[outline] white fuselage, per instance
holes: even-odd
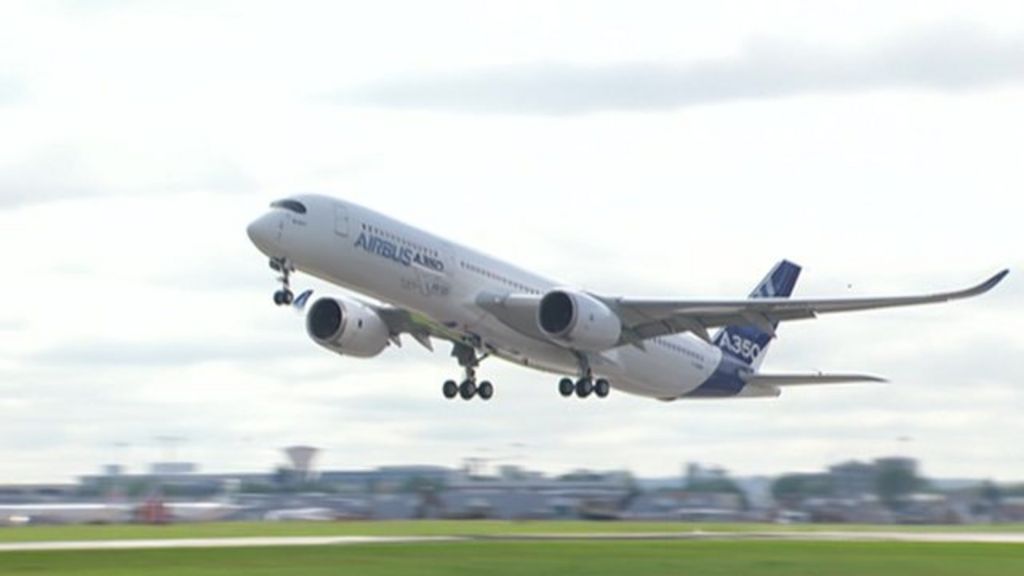
[[[502,322],[478,304],[480,294],[540,296],[563,285],[352,203],[317,195],[296,196],[308,209],[304,215],[276,208],[256,222],[274,234],[257,246],[271,257],[286,258],[296,269],[377,300],[427,316],[435,322],[478,341],[497,356],[518,364],[555,373],[577,375],[580,364],[575,352],[553,341],[527,336]],[[687,395],[711,377],[722,360],[722,350],[687,334],[646,339],[643,347],[629,345],[586,356],[595,375],[608,379],[616,389],[648,397],[672,399]]]

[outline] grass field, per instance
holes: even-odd
[[[401,574],[494,576],[530,574],[642,576],[646,575],[687,574],[745,576],[805,575],[828,576],[936,576],[969,574],[973,576],[1024,574],[1024,549],[1020,545],[835,542],[694,541],[678,542],[623,541],[607,542],[473,542],[241,549],[173,549],[133,551],[9,552],[0,554],[0,575],[130,575],[223,576],[235,573],[250,576],[291,575],[355,575],[368,576]]]
[[[407,535],[518,535],[543,533],[564,534],[568,533],[715,532],[798,531],[881,531],[902,530],[936,532],[1024,532],[1024,525],[928,526],[809,525],[680,523],[676,522],[639,522],[529,521],[519,522],[497,521],[358,521],[354,522],[252,522],[177,524],[159,526],[139,525],[98,525],[0,527],[0,542],[60,541],[75,540],[167,539],[262,536],[310,536],[359,535],[382,536]]]

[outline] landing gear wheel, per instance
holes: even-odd
[[[475,384],[472,380],[466,380],[462,382],[459,388],[459,394],[462,399],[466,400],[470,400],[477,392],[477,388]]]
[[[477,388],[477,393],[482,400],[489,400],[493,396],[494,392],[494,388],[490,381],[486,381],[481,382]]]
[[[442,389],[443,394],[445,398],[450,399],[454,398],[458,395],[459,391],[459,387],[457,383],[453,380],[449,380],[444,382]]]
[[[605,379],[597,379],[594,385],[594,391],[597,397],[602,398],[607,397],[610,391],[610,383]]]
[[[593,383],[590,379],[586,378],[581,378],[576,382],[575,386],[575,390],[577,397],[581,398],[585,398],[589,396],[593,391]]]
[[[560,394],[564,397],[569,397],[573,395],[575,389],[575,385],[571,379],[568,378],[564,378],[559,381],[558,388]]]
[[[273,298],[275,304],[279,306],[288,305],[293,302],[293,294],[290,290],[284,289],[275,292]]]

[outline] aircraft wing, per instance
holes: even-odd
[[[862,298],[828,299],[756,298],[731,300],[649,300],[622,298],[604,299],[619,315],[623,324],[623,343],[636,343],[649,338],[677,333],[690,332],[710,343],[709,328],[733,325],[752,325],[774,335],[775,323],[785,321],[812,318],[824,313],[845,312],[941,302],[975,296],[991,290],[1009,273],[1004,269],[983,282],[966,289],[922,295]]]

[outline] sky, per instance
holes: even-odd
[[[900,454],[919,458],[928,476],[1024,480],[1024,238],[1019,197],[1024,187],[1024,6],[1021,2],[544,2],[0,2],[0,245],[5,247],[0,295],[0,482],[66,481],[115,461],[136,472],[160,458],[194,461],[207,471],[266,470],[284,461],[279,449],[296,442],[321,447],[324,468],[359,468],[408,463],[458,466],[465,456],[549,471],[628,468],[643,476],[673,476],[689,461],[717,464],[742,475],[819,470],[835,462]],[[961,288],[1009,266],[1009,278],[984,298],[936,306],[831,316],[782,326],[762,368],[775,371],[857,371],[885,375],[890,383],[789,389],[778,399],[663,403],[616,393],[604,401],[563,401],[552,376],[489,360],[480,371],[497,386],[491,402],[445,402],[439,385],[460,371],[441,343],[433,354],[410,342],[370,361],[336,356],[309,341],[300,315],[272,306],[275,277],[244,231],[274,198],[310,191],[343,197],[572,285],[608,295],[690,298],[743,297],[777,260],[788,257],[805,267],[794,297],[884,295]],[[299,274],[293,284],[325,295],[344,292]]]

